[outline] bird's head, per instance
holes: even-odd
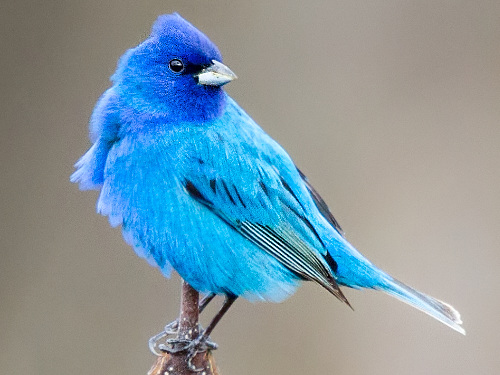
[[[222,63],[222,57],[218,49],[206,36],[177,14],[161,15],[153,25],[151,34],[144,42],[126,52],[119,61],[117,69],[112,78],[116,89],[124,101],[136,111],[161,116],[172,122],[187,121],[207,121],[220,115],[225,105],[225,94],[222,89],[223,85],[236,78],[233,72]]]

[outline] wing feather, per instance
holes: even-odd
[[[297,167],[297,171],[298,171],[310,194],[316,206],[320,212],[325,218],[337,231],[341,236],[345,237],[344,232],[338,222],[333,215],[330,210],[327,204],[316,190],[310,183],[305,175]]]
[[[229,188],[230,184],[222,180],[214,183],[213,179],[206,179],[208,186],[200,186],[200,178],[196,183],[190,180],[185,180],[184,184],[186,192],[194,199],[213,212],[244,237],[271,255],[292,272],[304,279],[317,282],[340,300],[350,306],[348,301],[340,289],[333,275],[327,260],[316,251],[295,233],[292,228],[281,225],[275,227],[245,219],[237,218],[231,215],[231,210],[225,210],[223,205],[216,202],[223,202],[237,206],[241,210],[249,206],[245,202],[246,195],[232,184],[232,189]],[[262,189],[264,194],[268,195],[272,193],[269,187],[260,180],[259,185],[265,185]],[[304,217],[296,217],[298,221],[303,221]],[[214,189],[213,186],[222,186],[222,189]]]

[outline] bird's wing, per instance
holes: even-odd
[[[250,159],[233,155],[233,160],[224,167],[220,165],[221,159],[217,158],[219,168],[215,169],[208,163],[194,162],[188,173],[183,178],[182,183],[187,194],[219,217],[241,235],[274,257],[287,268],[304,279],[316,281],[339,299],[350,306],[340,289],[332,274],[337,265],[326,250],[313,224],[308,220],[306,210],[294,191],[276,168],[259,159]],[[302,181],[296,170],[297,180]]]
[[[331,225],[336,229],[338,233],[345,237],[345,233],[331,212],[327,204],[320,195],[310,183],[306,176],[302,172],[298,167],[297,169],[302,179],[305,184],[310,195],[316,206],[320,212]]]

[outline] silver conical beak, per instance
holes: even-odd
[[[228,83],[237,78],[237,77],[228,67],[221,63],[215,60],[212,60],[212,65],[204,69],[196,76],[199,84],[211,86],[222,86]]]

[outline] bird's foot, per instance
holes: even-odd
[[[216,343],[210,340],[210,337],[204,335],[202,330],[198,328],[199,334],[196,338],[192,339],[187,335],[184,337],[178,337],[174,338],[166,339],[164,344],[157,345],[158,349],[162,351],[171,354],[175,354],[183,352],[194,353],[193,356],[200,352],[204,352],[210,350],[215,350],[219,347]]]
[[[204,368],[197,368],[192,362],[195,357],[198,353],[206,352],[211,350],[215,350],[219,347],[215,342],[211,341],[209,336],[205,336],[202,331],[196,339],[192,340],[190,344],[186,348],[187,352],[187,364],[189,369],[193,372],[200,372],[204,370]]]
[[[178,334],[179,323],[177,319],[165,326],[163,331],[157,334],[149,339],[149,348],[152,353],[158,356],[162,356],[165,351],[163,348],[166,344],[160,344],[160,341],[165,340],[163,341],[168,342],[167,336],[176,335]]]
[[[165,334],[170,335],[177,334],[179,329],[179,322],[177,318],[176,320],[175,320],[168,324],[164,327],[164,333],[167,333]]]
[[[190,333],[187,333],[185,337],[179,337],[178,326],[178,321],[176,320],[165,327],[163,331],[150,338],[149,343],[150,352],[158,356],[162,356],[166,353],[171,354],[175,354],[183,352],[187,352],[187,364],[190,370],[194,372],[199,372],[203,370],[202,368],[198,368],[191,362],[197,354],[211,350],[216,350],[218,346],[215,342],[211,341],[209,336],[205,335],[199,324],[193,333],[198,333],[198,336],[194,339],[190,339]],[[174,338],[168,338],[168,336],[174,335],[178,335]]]

